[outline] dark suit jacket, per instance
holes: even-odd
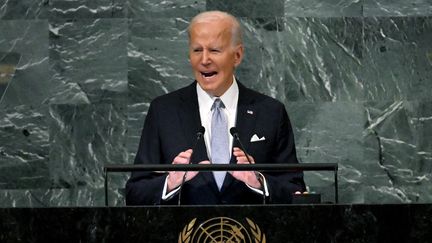
[[[196,88],[196,81],[189,86],[152,100],[145,122],[137,154],[135,160],[135,164],[146,163],[170,164],[179,153],[192,147],[196,137],[196,132],[201,125]],[[274,99],[249,89],[238,82],[239,92],[236,126],[241,140],[246,149],[254,158],[256,163],[298,163],[295,148],[293,134],[289,119],[283,104]],[[261,204],[264,197],[248,188],[243,182],[234,179],[228,172],[220,192],[211,172],[201,172],[193,179],[185,183],[182,189],[181,200],[182,204],[194,205],[215,204]],[[126,205],[133,205],[173,204],[177,203],[178,195],[167,201],[161,199],[166,174],[134,172],[126,185]],[[302,173],[276,172],[278,173],[264,173],[267,182],[270,196],[266,199],[270,203],[290,203],[292,199],[292,193],[296,191],[304,191],[305,187]],[[197,145],[190,163],[196,163],[208,159],[204,142],[202,139]],[[260,137],[265,136],[265,141],[249,142],[254,133]],[[232,156],[230,163],[236,163],[236,158]],[[234,140],[234,146],[238,146]]]

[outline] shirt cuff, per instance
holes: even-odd
[[[162,200],[166,200],[165,201],[170,199],[179,191],[180,187],[180,186],[176,188],[167,194],[167,185],[168,175],[165,180],[164,187],[162,193]]]
[[[246,184],[250,189],[262,195],[264,194],[267,198],[269,195],[269,194],[266,180],[263,174],[259,172],[257,172],[261,178],[263,183],[263,187],[264,191],[256,188],[254,188]]]

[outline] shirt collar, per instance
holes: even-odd
[[[197,93],[199,104],[200,110],[205,111],[210,111],[215,99],[220,98],[224,104],[226,109],[229,110],[235,109],[237,105],[238,96],[239,92],[238,85],[236,81],[235,77],[233,77],[233,83],[228,89],[222,96],[218,97],[211,95],[204,91],[198,83],[197,84]]]

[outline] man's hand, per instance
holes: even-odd
[[[255,172],[253,171],[233,171],[229,173],[235,178],[245,183],[251,187],[258,189],[261,189],[261,184],[258,180]],[[249,164],[248,160],[246,156],[246,153],[237,147],[233,147],[233,154],[236,158],[237,160],[237,164]],[[249,159],[253,165],[255,163],[254,159],[252,156],[248,155]]]
[[[174,189],[181,185],[183,178],[183,177],[186,172],[186,175],[185,182],[190,180],[194,178],[198,173],[197,171],[187,171],[189,172],[181,171],[170,171],[168,176],[167,179],[167,193],[171,192]],[[188,150],[182,152],[177,155],[174,159],[172,163],[173,164],[189,164],[192,153],[192,149],[188,149]],[[208,164],[211,162],[207,161],[203,161],[199,163],[202,164]]]

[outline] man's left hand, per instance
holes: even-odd
[[[253,171],[231,171],[230,174],[235,178],[245,183],[251,187],[258,189],[261,189],[261,184],[258,180],[255,172]],[[237,160],[237,164],[249,164],[249,162],[246,156],[248,156],[251,163],[253,164],[255,163],[254,158],[250,155],[246,155],[246,153],[239,148],[234,146],[233,150],[233,154],[236,158]]]

